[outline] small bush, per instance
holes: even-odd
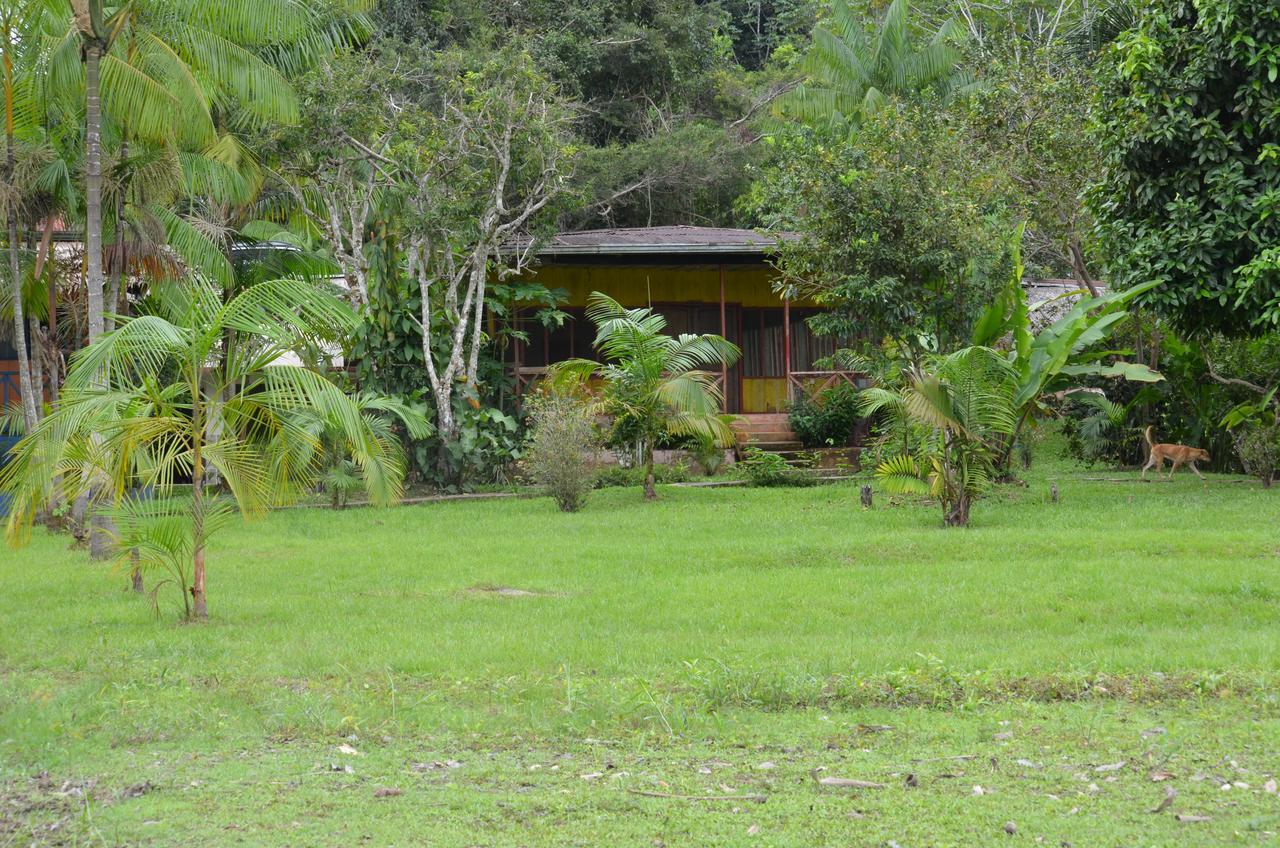
[[[1277,467],[1280,463],[1280,427],[1272,426],[1256,426],[1250,428],[1236,438],[1237,451],[1245,472],[1259,478],[1268,489],[1272,484]]]
[[[573,512],[581,508],[595,481],[592,455],[601,448],[601,440],[590,404],[577,393],[551,391],[536,396],[528,402],[529,429],[525,457],[526,467],[534,482],[553,498],[562,511]]]
[[[817,481],[812,477],[794,468],[779,454],[766,452],[754,447],[748,447],[745,451],[745,456],[738,464],[752,486],[773,487],[785,486],[800,487],[814,485]]]
[[[635,487],[643,484],[645,471],[642,467],[609,466],[598,470],[595,475],[594,484],[596,488],[623,487]],[[664,484],[686,482],[690,479],[689,468],[683,462],[672,465],[654,465],[655,484]]]
[[[860,417],[857,388],[848,384],[842,384],[824,390],[815,399],[803,394],[789,409],[789,423],[797,438],[808,448],[848,446]]]
[[[707,476],[713,476],[723,464],[725,459],[725,448],[711,436],[700,436],[689,449],[695,461]]]

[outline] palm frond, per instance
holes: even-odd
[[[877,466],[875,474],[877,480],[887,491],[905,494],[930,494],[931,485],[923,475],[919,464],[914,457],[907,454],[900,454],[889,459]]]

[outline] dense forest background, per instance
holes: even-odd
[[[854,353],[882,366],[906,349],[914,362],[972,344],[975,323],[1015,279],[1068,277],[1092,294],[1141,287],[1122,332],[1092,339],[1094,359],[1128,357],[1165,378],[1142,386],[1095,381],[1109,405],[1062,401],[1084,454],[1137,462],[1150,421],[1168,438],[1212,447],[1218,463],[1229,462],[1245,425],[1226,421],[1247,400],[1249,425],[1280,446],[1276,329],[1280,320],[1280,128],[1273,93],[1280,67],[1280,6],[1232,0],[324,0],[89,2],[101,15],[69,16],[62,2],[33,0],[25,15],[0,15],[15,73],[5,99],[13,124],[3,182],[10,275],[0,307],[26,399],[47,382],[51,408],[75,353],[165,297],[209,282],[227,299],[266,278],[300,276],[323,288],[337,280],[359,324],[341,339],[352,388],[382,393],[429,411],[434,435],[408,441],[420,477],[453,485],[501,477],[520,456],[522,423],[509,356],[534,328],[565,324],[564,295],[537,282],[537,243],[554,231],[681,224],[745,227],[797,235],[779,242],[776,288],[823,306],[812,329],[861,346]],[[45,414],[34,401],[21,414],[28,430]]]
[[[561,229],[686,224],[721,226],[760,224],[760,216],[739,201],[749,191],[754,170],[769,157],[761,138],[775,126],[769,119],[776,103],[804,77],[802,65],[815,26],[829,19],[831,5],[814,0],[542,0],[509,3],[498,0],[383,0],[376,11],[377,39],[484,53],[514,44],[527,51],[564,97],[577,105],[576,135],[583,146],[575,168],[576,201],[559,213]],[[1081,63],[1064,61],[1070,34],[1102,16],[1085,0],[1058,4],[1020,0],[978,3],[929,0],[910,6],[909,26],[930,35],[948,21],[958,24],[954,41],[963,52],[963,63],[976,77],[998,87],[1023,89],[1012,102],[1002,94],[986,98],[986,104],[1003,103],[1003,129],[1018,130],[1017,121],[1045,109],[1039,120],[1068,122],[1070,131],[1081,133],[1089,92],[1082,89]],[[888,2],[853,0],[848,8],[871,31],[885,12]],[[1074,161],[1050,163],[1050,170],[1080,167],[1078,150],[1052,151]],[[1065,248],[1047,270],[1069,273],[1069,254]],[[1027,138],[1028,153],[1044,153],[1044,137]]]

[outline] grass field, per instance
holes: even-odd
[[[638,491],[602,490],[579,515],[561,515],[547,498],[435,504],[380,511],[286,511],[218,537],[210,556],[210,624],[176,624],[176,597],[160,592],[160,617],[110,568],[90,564],[62,538],[38,534],[28,549],[0,553],[0,844],[292,845],[971,845],[1010,839],[1054,845],[1252,844],[1276,840],[1280,808],[1273,781],[1280,772],[1280,493],[1229,477],[1142,484],[1135,477],[1048,466],[978,504],[970,530],[942,530],[937,507],[878,495],[874,510],[860,510],[854,485],[784,490],[663,488],[660,503],[642,504]],[[877,782],[879,789],[822,786],[821,776]],[[1169,786],[1178,794],[1164,811],[1151,813]],[[1060,487],[1061,503],[1048,501],[1050,479]]]

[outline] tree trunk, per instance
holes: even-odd
[[[136,548],[131,551],[131,583],[132,591],[139,594],[143,594],[145,590],[143,577],[139,560],[138,550]]]
[[[968,525],[971,499],[969,493],[961,491],[954,502],[950,504],[944,504],[944,526],[951,527],[963,527]]]
[[[192,600],[191,617],[197,620],[207,620],[208,616],[207,610],[204,535],[204,490],[203,467],[198,445],[195,454],[195,468],[193,472],[192,532],[193,548],[193,567],[191,592]]]
[[[120,298],[127,285],[125,267],[126,260],[124,236],[124,187],[122,186],[115,192],[114,217],[115,243],[113,251],[115,266],[104,304],[104,328],[106,332],[114,331],[116,324],[115,316],[120,310]],[[122,140],[120,154],[122,160],[128,156],[128,142]]]
[[[29,356],[31,377],[34,389],[35,407],[35,415],[37,423],[43,418],[44,392],[45,379],[44,381],[43,359],[41,338],[42,328],[37,318],[33,316],[28,316],[28,338],[30,342]]]
[[[657,498],[655,485],[654,466],[654,454],[652,442],[646,442],[644,449],[645,465],[644,492],[644,500],[651,501]]]
[[[89,520],[89,549],[91,561],[104,561],[111,557],[115,532],[114,523],[109,514],[98,509],[93,508]]]
[[[436,436],[439,442],[436,460],[438,480],[461,483],[461,472],[459,469],[458,480],[454,481],[453,458],[449,450],[450,445],[457,441],[459,430],[452,406],[452,383],[446,383],[437,391],[433,391],[437,413],[437,421]]]
[[[10,207],[7,211],[13,323],[14,346],[17,352],[21,401],[27,432],[32,431],[38,422],[36,390],[32,376],[26,333],[26,322],[23,309],[23,292],[19,253],[19,241],[16,187],[13,182],[15,169],[15,142],[13,126],[12,102],[9,102],[6,116],[6,149],[4,169],[4,181],[11,192]],[[10,58],[5,55],[6,82],[12,87],[12,71]]]
[[[78,544],[87,546],[90,533],[88,522],[89,502],[89,495],[88,491],[83,491],[73,500],[69,516],[70,531]]]
[[[1098,297],[1100,293],[1095,282],[1089,273],[1084,258],[1083,251],[1077,237],[1073,235],[1070,240],[1068,247],[1072,266],[1078,281],[1088,289],[1093,297]]]
[[[89,41],[85,48],[86,88],[86,162],[85,196],[86,228],[85,234],[88,329],[89,342],[95,341],[104,331],[104,278],[102,264],[102,227],[101,118],[99,85],[102,45],[96,41]]]

